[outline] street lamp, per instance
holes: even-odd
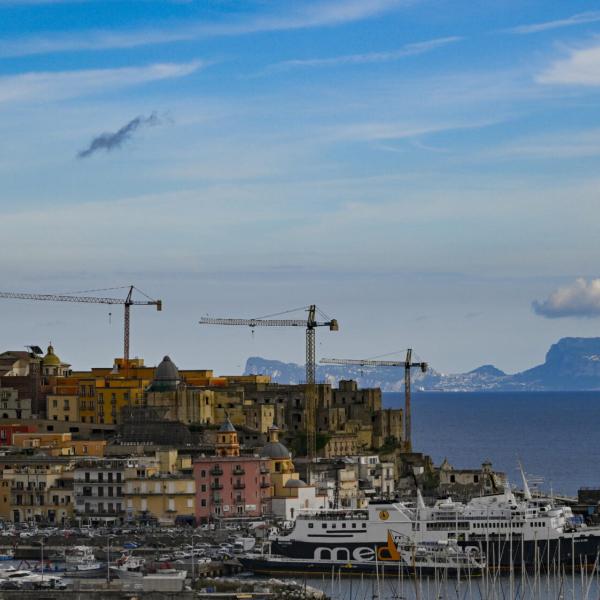
[[[111,563],[110,556],[110,539],[116,537],[116,536],[109,534],[107,534],[107,584],[111,585],[110,584],[110,561]]]
[[[44,538],[42,537],[38,543],[40,544],[41,548],[41,574],[42,584],[44,581]]]

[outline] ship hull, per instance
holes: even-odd
[[[433,576],[437,572],[443,572],[445,576],[452,578],[463,577],[467,576],[467,571],[463,569],[457,569],[453,567],[413,567],[396,563],[388,563],[384,564],[372,562],[315,561],[299,559],[289,559],[277,557],[249,557],[245,556],[238,559],[245,569],[259,575],[271,575],[275,573],[286,575],[315,575],[320,574],[340,576],[383,576],[408,578]],[[482,575],[482,568],[471,569],[469,575],[474,578]]]
[[[463,548],[475,548],[485,557],[488,568],[514,569],[518,570],[522,568],[527,570],[551,567],[560,565],[567,570],[573,568],[578,569],[583,565],[592,566],[600,552],[600,535],[580,532],[572,536],[568,534],[563,537],[548,540],[524,541],[515,537],[512,542],[508,539],[499,539],[459,540],[458,545]],[[271,544],[271,552],[293,560],[320,563],[330,561],[341,564],[352,563],[371,563],[375,569],[375,555],[377,552],[379,566],[397,562],[386,555],[387,542],[383,540],[379,543],[367,542],[356,543],[346,542],[342,544],[333,541],[316,543],[294,540],[293,543],[281,544],[276,541]]]

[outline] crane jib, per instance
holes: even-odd
[[[126,304],[135,305],[158,305],[161,301],[137,301],[114,298],[100,297],[78,296],[43,294],[36,294],[4,292],[0,292],[0,298],[13,299],[17,299],[65,302],[75,302],[88,303],[105,304],[122,305]]]

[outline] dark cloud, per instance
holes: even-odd
[[[583,278],[578,278],[572,284],[558,289],[551,293],[549,297],[542,301],[534,301],[531,306],[536,314],[548,318],[576,317],[584,318],[600,317],[600,279],[587,280]]]
[[[138,116],[127,123],[114,133],[106,132],[99,135],[92,140],[87,148],[77,153],[78,158],[86,158],[99,151],[104,150],[108,152],[120,148],[122,144],[131,138],[136,131],[142,127],[151,126],[155,126],[161,124],[161,120],[154,112],[150,116],[146,117],[142,116]]]

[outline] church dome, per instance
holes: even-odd
[[[260,456],[273,459],[290,459],[291,455],[289,450],[280,442],[269,442],[264,446],[260,452]]]
[[[150,387],[150,391],[176,391],[180,381],[180,377],[179,372],[176,366],[172,361],[169,356],[165,356],[155,371],[154,378]]]
[[[61,361],[59,357],[54,353],[54,349],[52,345],[49,345],[47,349],[47,353],[42,360],[42,364],[45,366],[57,367],[61,366]]]
[[[289,479],[286,483],[284,487],[287,488],[303,488],[307,487],[307,485],[304,481],[296,479]]]

